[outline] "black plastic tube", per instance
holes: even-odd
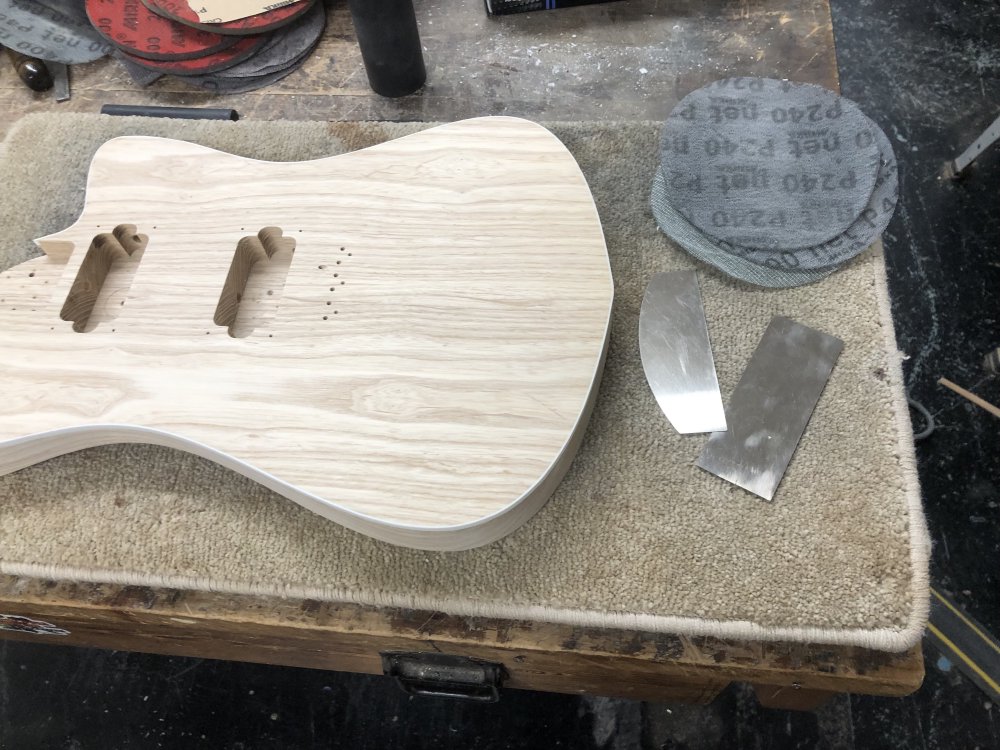
[[[128,105],[106,104],[101,107],[100,113],[105,115],[128,116],[160,117],[190,119],[239,120],[239,115],[235,110],[229,109],[197,108],[142,105]]]
[[[349,5],[361,53],[371,88],[378,94],[388,97],[399,97],[413,93],[423,85],[426,79],[426,72],[412,0],[349,0]]]

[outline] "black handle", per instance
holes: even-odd
[[[54,84],[52,76],[44,61],[24,54],[7,47],[8,55],[20,79],[32,90],[38,92],[46,91],[52,88]]]

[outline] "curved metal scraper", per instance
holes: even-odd
[[[639,331],[640,354],[647,381],[661,409],[674,428],[681,434],[725,431],[727,426],[696,274],[693,270],[654,274],[647,287],[640,310]]]

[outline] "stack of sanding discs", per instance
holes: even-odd
[[[870,246],[887,226],[898,200],[897,164],[887,136],[852,102],[816,85],[761,78],[728,78],[689,93],[671,113],[663,129],[660,145],[661,163],[653,182],[651,206],[660,229],[695,257],[740,280],[768,287],[790,287],[819,280]]]
[[[252,16],[223,23],[202,23],[185,0],[86,0],[87,15],[96,30],[115,47],[115,52],[135,81],[145,86],[166,74],[177,76],[200,87],[219,92],[234,93],[252,90],[279,80],[301,66],[322,36],[326,17],[322,2],[315,0],[301,0]]]

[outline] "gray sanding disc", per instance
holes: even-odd
[[[790,250],[821,244],[845,232],[858,218],[867,205],[874,188],[879,165],[879,152],[870,122],[853,103],[820,86],[759,78],[728,78],[690,92],[670,114],[661,137],[661,153],[665,171],[666,198],[690,223],[717,239],[747,247]]]
[[[760,286],[774,288],[792,287],[816,281],[829,275],[835,269],[831,268],[808,271],[800,271],[777,269],[751,262],[740,256],[734,248],[723,241],[710,237],[686,220],[667,200],[666,189],[666,180],[662,169],[657,169],[652,187],[651,206],[654,217],[660,229],[694,257],[717,268],[733,278]]]
[[[193,83],[206,90],[214,93],[225,94],[242,93],[259,89],[276,83],[294,72],[301,67],[308,55],[304,54],[298,61],[279,70],[259,75],[235,77],[231,78],[219,75],[199,77],[187,77],[183,80]]]
[[[66,64],[78,64],[96,60],[110,53],[113,48],[93,27],[87,17],[82,0],[0,0],[0,41],[5,46],[30,56],[44,60]]]
[[[896,159],[889,139],[876,123],[871,123],[880,153],[880,165],[873,192],[866,207],[856,221],[842,234],[820,245],[794,250],[767,250],[734,246],[732,252],[749,261],[772,268],[787,270],[811,270],[839,265],[867,249],[885,229],[893,215],[899,197],[898,169]]]
[[[220,76],[203,76],[185,77],[184,81],[192,83],[210,92],[220,94],[234,94],[257,90],[277,82],[294,72],[300,65],[300,63],[279,71],[257,76],[246,76],[238,78],[227,78]]]
[[[119,62],[124,68],[131,78],[133,82],[140,86],[145,87],[162,78],[165,74],[142,67],[134,63],[124,55],[124,53],[116,49],[111,52],[111,56]]]

